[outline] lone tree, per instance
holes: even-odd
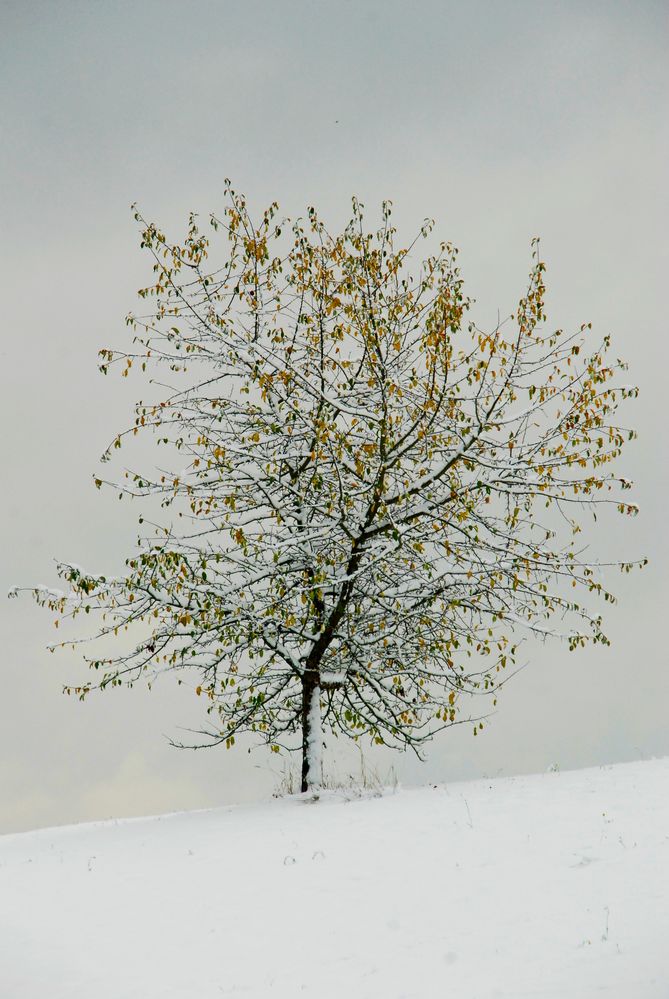
[[[205,231],[226,233],[228,251],[216,265],[209,262],[210,239],[191,215],[184,242],[174,243],[136,211],[143,246],[153,258],[154,283],[138,293],[151,307],[149,316],[128,316],[134,337],[131,351],[101,350],[101,370],[165,369],[160,400],[136,403],[134,425],[114,439],[104,460],[131,435],[152,432],[179,470],[149,473],[128,469],[120,484],[94,480],[136,497],[158,497],[171,520],[141,537],[121,579],[94,574],[66,562],[57,566],[69,592],[34,589],[35,599],[62,617],[98,612],[97,639],[128,630],[132,648],[88,660],[96,679],[71,691],[79,695],[153,677],[164,670],[188,671],[210,717],[195,744],[233,746],[237,732],[253,731],[274,750],[297,747],[290,735],[301,732],[302,791],[320,783],[323,730],[417,751],[436,731],[458,723],[461,693],[494,693],[515,657],[521,632],[562,636],[572,650],[588,641],[607,643],[600,618],[574,597],[590,592],[614,600],[599,580],[599,565],[578,549],[579,514],[611,502],[625,515],[637,509],[618,496],[631,485],[607,468],[634,434],[613,422],[618,403],[637,389],[613,384],[623,362],[606,360],[609,338],[592,345],[589,324],[570,334],[545,329],[543,265],[535,242],[529,284],[515,315],[486,333],[470,321],[454,247],[445,242],[410,275],[409,255],[433,227],[427,221],[409,248],[397,249],[389,202],[383,203],[380,229],[366,232],[361,204],[354,200],[351,220],[339,235],[330,233],[311,207],[305,220],[280,221],[274,203],[255,224],[244,199],[227,185],[227,208]]]

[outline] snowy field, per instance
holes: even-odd
[[[290,798],[259,805],[59,828],[0,837],[0,996],[4,999],[217,999],[222,996],[333,999],[493,999],[616,997],[620,999],[667,999],[669,995],[669,759],[597,769],[397,791],[364,798],[328,793],[317,802]]]

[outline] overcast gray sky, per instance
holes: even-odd
[[[529,667],[508,685],[482,738],[457,728],[434,743],[423,767],[407,756],[372,756],[372,765],[409,783],[588,765],[669,753],[666,616],[669,593],[667,512],[669,468],[667,287],[668,6],[667,2],[523,2],[248,0],[0,1],[0,244],[3,299],[0,363],[2,427],[1,592],[14,584],[55,583],[54,556],[104,571],[118,569],[133,547],[138,508],[123,506],[91,485],[100,452],[128,419],[131,401],[144,390],[139,380],[103,379],[96,371],[97,349],[127,343],[123,318],[148,274],[128,208],[132,200],[165,226],[180,226],[187,212],[219,209],[225,175],[258,207],[276,198],[290,215],[313,203],[334,226],[344,218],[355,193],[371,208],[391,197],[401,234],[411,235],[426,215],[437,218],[437,233],[460,246],[462,271],[482,324],[513,308],[525,285],[531,236],[540,235],[548,267],[549,313],[555,327],[589,321],[612,336],[616,353],[627,358],[643,394],[625,415],[641,431],[624,464],[642,510],[636,521],[605,519],[592,541],[602,557],[651,556],[645,572],[609,580],[621,601],[607,616],[613,647],[569,654],[558,645],[528,648]],[[258,751],[179,753],[164,736],[198,720],[199,700],[164,681],[153,691],[110,692],[83,705],[61,696],[61,684],[82,674],[74,653],[46,654],[54,634],[50,616],[27,599],[1,602],[0,831],[116,815],[140,814],[252,799],[272,792],[282,765]],[[340,771],[358,765],[352,753],[338,756]]]

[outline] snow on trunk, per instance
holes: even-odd
[[[322,725],[320,705],[320,686],[317,682],[307,692],[308,702],[305,707],[304,758],[302,791],[319,787],[322,782]]]

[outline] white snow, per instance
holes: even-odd
[[[323,734],[320,701],[320,687],[317,683],[312,690],[308,713],[307,764],[308,781],[310,788],[319,788],[322,782],[322,754]]]
[[[0,837],[0,995],[9,999],[242,999],[344,999],[592,999],[666,999],[669,993],[669,759],[580,771],[447,785],[360,798],[337,793],[201,812],[52,829]]]

